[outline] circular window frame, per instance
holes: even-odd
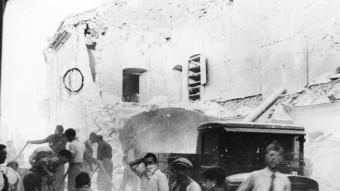
[[[84,85],[84,76],[80,70],[81,69],[76,68],[72,68],[68,70],[67,70],[64,75],[63,78],[63,83],[66,90],[70,93],[79,93],[82,89]],[[79,88],[74,90],[70,87],[69,88],[66,82],[66,78],[73,72],[75,72],[75,71],[79,73],[81,77],[81,84]]]

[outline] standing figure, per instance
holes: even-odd
[[[70,164],[69,166],[68,173],[68,191],[74,191],[75,189],[75,177],[84,170],[83,159],[85,151],[85,146],[83,142],[80,142],[76,136],[76,132],[74,129],[70,128],[65,131],[65,136],[67,140],[69,143],[67,146],[68,150],[72,153],[73,157],[73,159]]]
[[[159,169],[158,168],[158,160],[155,154],[151,153],[147,153],[143,158],[141,158],[129,163],[129,164],[131,168],[141,179],[141,190],[144,191],[168,191],[169,189],[168,181],[166,175]],[[145,167],[143,171],[138,169],[140,163],[143,163]]]
[[[279,172],[277,168],[279,164],[282,160],[282,156],[283,148],[276,140],[267,146],[266,151],[265,160],[266,166],[264,169],[252,172],[248,178],[242,182],[237,191],[290,191],[291,189],[290,182],[287,176]]]
[[[7,176],[5,175],[6,174],[0,171],[0,191],[9,191],[9,184]],[[0,144],[0,165],[4,163],[5,162],[7,157],[7,153],[6,146],[2,144]]]
[[[94,157],[93,156],[94,152],[93,150],[93,146],[96,141],[97,135],[93,132],[89,134],[89,139],[84,142],[85,146],[84,164],[88,172],[92,172],[94,170],[93,168],[93,164],[96,164],[96,161],[94,161]]]
[[[172,162],[171,165],[174,170],[175,180],[171,187],[171,191],[201,191],[201,189],[198,183],[193,180],[193,179],[189,177],[190,171],[193,167],[192,163],[186,158],[182,157],[180,157]]]
[[[112,153],[112,148],[110,144],[105,141],[101,135],[97,135],[95,139],[98,145],[97,152],[97,160],[100,161],[103,166],[103,170],[101,167],[99,170],[97,178],[98,189],[100,190],[109,191],[111,190],[112,184],[111,184],[113,173]]]
[[[39,140],[35,140],[27,141],[27,143],[34,144],[39,144],[48,143],[50,148],[51,148],[54,153],[57,154],[62,150],[66,148],[66,143],[67,141],[64,135],[63,136],[64,129],[62,125],[57,125],[54,134],[53,134],[50,135],[44,139]],[[53,187],[56,191],[60,186],[62,191],[64,187],[64,182],[63,178],[65,171],[65,167],[64,165],[60,165],[57,170],[55,174],[55,179]]]

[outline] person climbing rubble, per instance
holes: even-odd
[[[55,133],[48,136],[44,139],[38,140],[30,140],[25,144],[41,144],[48,143],[50,148],[51,148],[54,153],[57,154],[62,150],[66,148],[66,142],[67,142],[66,138],[63,133],[64,131],[64,129],[62,125],[57,125],[55,129]],[[59,165],[59,167],[56,172],[55,175],[55,182],[54,180],[55,185],[53,185],[53,186],[55,190],[59,188],[61,186],[62,191],[64,187],[64,182],[63,178],[65,171],[65,166],[63,165]]]
[[[165,174],[159,169],[158,168],[158,160],[155,154],[151,153],[147,153],[144,157],[136,160],[129,163],[129,165],[134,172],[140,177],[142,182],[141,185],[141,190],[144,191],[169,191],[168,179],[167,178]],[[141,163],[143,163],[145,167],[143,170],[138,168]]]

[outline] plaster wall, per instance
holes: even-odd
[[[144,103],[156,96],[166,96],[171,102],[187,101],[186,79],[187,75],[187,61],[190,56],[198,53],[202,54],[207,58],[208,66],[208,82],[204,89],[203,100],[238,98],[263,93],[265,97],[280,86],[285,86],[290,93],[301,89],[311,81],[324,73],[334,70],[337,66],[339,46],[339,4],[337,0],[325,1],[320,0],[306,1],[259,1],[241,0],[232,2],[203,0],[197,1],[166,1],[161,3],[156,1],[150,1],[143,3],[137,0],[130,0],[110,5],[99,11],[100,15],[108,29],[106,34],[98,41],[97,63],[99,75],[98,82],[104,92],[112,93],[120,99],[122,88],[122,68],[142,68],[148,71],[141,76],[140,87],[140,100]],[[183,65],[182,79],[174,78],[171,69],[176,65]],[[179,80],[183,85],[179,88]]]

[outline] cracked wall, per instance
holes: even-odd
[[[85,44],[95,47],[91,51],[96,81],[88,81],[90,87],[76,95],[67,95],[59,83],[64,70],[55,68],[51,86],[61,88],[52,92],[50,103],[62,105],[65,109],[52,111],[51,117],[56,116],[70,127],[81,126],[90,131],[102,132],[114,147],[118,162],[123,155],[118,137],[119,131],[130,117],[141,112],[164,107],[179,107],[202,112],[206,115],[228,120],[240,120],[260,104],[262,100],[279,86],[287,86],[289,95],[288,99],[278,102],[284,106],[311,105],[323,102],[331,102],[328,94],[317,95],[326,87],[314,88],[314,93],[299,93],[306,85],[325,73],[333,70],[337,67],[338,57],[339,28],[338,21],[339,3],[334,0],[327,1],[319,0],[288,1],[270,0],[243,0],[235,1],[209,0],[163,1],[151,0],[146,3],[139,0],[115,1],[94,11],[70,17],[64,21],[60,30],[75,29],[85,30]],[[205,88],[202,102],[187,103],[186,80],[188,57],[198,53],[204,54],[208,60],[208,83]],[[122,71],[127,68],[139,68],[147,70],[140,76],[140,103],[121,103],[122,91]],[[52,69],[57,63],[64,67],[73,62],[82,64],[67,51],[64,56],[57,52],[62,59],[51,61]],[[271,109],[262,117],[263,121],[282,120],[282,116],[278,115],[279,109]],[[86,78],[92,79],[89,65],[83,63],[82,67],[86,72]],[[121,175],[123,166],[119,161],[114,171],[116,175]],[[172,68],[180,64],[183,68],[182,73]],[[61,96],[60,100],[52,97],[56,93]],[[335,100],[338,91],[334,89]],[[305,91],[313,90],[313,86]],[[71,114],[76,117],[69,118]],[[119,183],[119,179],[114,180]]]
[[[178,1],[169,0],[164,2],[150,1],[146,3],[136,0],[111,2],[92,13],[87,22],[91,29],[88,36],[96,41],[96,47],[93,51],[97,75],[97,84],[103,94],[120,99],[122,92],[122,70],[126,68],[142,68],[148,71],[141,76],[140,83],[140,99],[144,104],[156,96],[166,96],[170,102],[187,101],[186,84],[187,61],[190,56],[199,53],[205,55],[208,61],[208,83],[205,87],[203,100],[218,99],[230,99],[249,96],[263,93],[265,97],[279,86],[286,86],[289,92],[294,92],[299,90],[323,73],[333,70],[337,67],[339,45],[339,21],[338,16],[339,4],[336,0],[326,1],[304,1],[296,2],[291,0],[283,2],[277,0],[271,1],[255,1],[243,0],[231,2],[222,0]],[[177,65],[183,65],[183,70],[181,77],[171,69]],[[69,18],[69,24],[75,18]]]

